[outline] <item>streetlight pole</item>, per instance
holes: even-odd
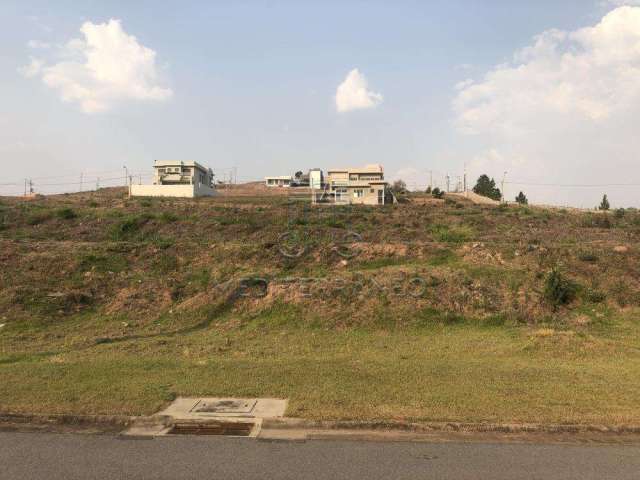
[[[505,170],[503,173],[503,177],[501,183],[501,187],[502,203],[505,203],[504,184],[507,173]]]
[[[128,188],[128,196],[130,199],[131,195],[131,190],[130,179],[128,170],[126,166],[122,166],[125,171],[125,186],[129,187]]]

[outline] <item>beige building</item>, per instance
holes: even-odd
[[[206,168],[194,161],[166,161],[156,160],[154,166],[155,173],[152,185],[130,185],[130,191],[132,196],[155,196],[178,197],[186,197],[213,196],[215,192],[213,180],[213,173],[210,168]]]
[[[380,205],[394,203],[395,199],[389,188],[388,184],[384,179],[383,167],[379,165],[369,165],[359,168],[331,169],[327,171],[323,192],[318,196],[313,196],[318,201],[325,201],[338,204],[357,204]]]

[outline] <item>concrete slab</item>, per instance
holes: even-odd
[[[283,399],[247,398],[190,397],[178,397],[175,401],[157,415],[169,416],[176,420],[193,420],[209,418],[238,418],[251,419],[278,418],[283,417],[287,406],[287,400]]]
[[[153,416],[155,423],[138,423],[130,427],[124,434],[136,436],[157,436],[172,435],[174,426],[179,424],[188,431],[192,430],[191,425],[197,425],[193,430],[197,432],[199,428],[203,432],[208,430],[216,432],[227,430],[234,430],[227,425],[234,423],[248,423],[253,425],[249,437],[257,437],[261,430],[263,419],[274,419],[283,417],[287,406],[287,399],[230,398],[204,397],[179,397],[165,409]],[[224,436],[233,436],[225,433]]]

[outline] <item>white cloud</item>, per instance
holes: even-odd
[[[612,6],[616,7],[623,6],[636,6],[640,5],[640,0],[603,0],[600,5],[607,6]]]
[[[165,101],[173,95],[171,89],[160,86],[156,64],[156,52],[140,44],[136,38],[123,30],[120,20],[111,19],[108,23],[96,24],[89,22],[84,23],[80,30],[84,38],[73,39],[58,51],[59,62],[45,65],[40,64],[37,72],[32,75],[40,74],[45,85],[59,91],[62,100],[79,104],[84,113],[95,113],[108,111],[117,104],[129,100],[152,101]]]
[[[472,79],[466,79],[462,81],[461,81],[456,84],[454,88],[457,90],[462,90],[468,87],[474,83],[474,80]]]
[[[454,102],[459,127],[468,133],[479,133],[498,128],[509,132],[527,130],[538,126],[540,116],[560,115],[578,120],[602,121],[619,112],[635,107],[640,99],[640,8],[621,7],[606,15],[598,25],[571,32],[550,30],[536,36],[534,44],[516,53],[513,63],[499,65],[485,75],[484,80],[462,88]]]
[[[640,120],[640,8],[624,6],[609,12],[596,25],[572,31],[548,30],[535,37],[531,45],[515,53],[512,62],[495,66],[480,80],[473,83],[460,83],[453,104],[456,125],[462,133],[473,136],[473,143],[480,152],[473,163],[482,165],[495,175],[502,174],[501,169],[508,169],[511,176],[565,184],[619,182],[616,172],[620,169],[631,171],[636,180],[640,179],[640,172],[633,159],[637,157],[638,142],[637,125]],[[574,190],[562,200],[592,205],[591,190]],[[623,193],[629,202],[637,203],[630,193]]]
[[[358,109],[362,109],[373,108],[380,104],[383,100],[383,96],[379,93],[368,90],[368,82],[364,75],[362,75],[357,68],[350,71],[343,82],[338,86],[335,97],[336,108],[338,112],[346,112]]]
[[[42,60],[37,59],[33,57],[30,57],[30,63],[27,65],[19,68],[18,70],[20,74],[27,78],[31,78],[36,76],[40,74],[42,70],[44,63]]]
[[[48,49],[52,46],[49,43],[36,40],[30,40],[27,44],[28,47],[32,49]]]

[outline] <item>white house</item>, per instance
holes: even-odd
[[[156,160],[154,166],[155,171],[153,185],[130,185],[130,192],[132,196],[188,197],[189,198],[203,196],[212,196],[216,193],[213,181],[213,173],[210,168],[206,168],[194,161],[172,161]]]
[[[289,175],[290,176],[271,176],[265,177],[265,185],[268,187],[290,187],[293,179],[293,177]]]

